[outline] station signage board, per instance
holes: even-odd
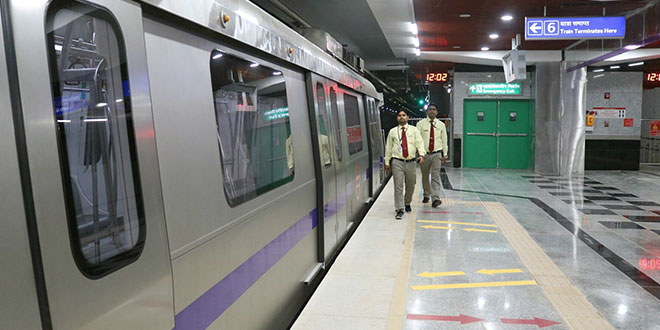
[[[289,111],[288,107],[284,107],[282,108],[278,108],[267,111],[263,113],[265,121],[267,121],[279,119],[289,117]]]
[[[469,85],[468,92],[469,95],[522,95],[522,85],[519,83],[473,83]]]
[[[617,38],[624,38],[626,25],[625,17],[619,16],[617,17],[584,17],[580,18],[572,17],[563,17],[551,18],[547,17],[531,18],[525,18],[525,40],[554,40],[577,39],[594,39]]]

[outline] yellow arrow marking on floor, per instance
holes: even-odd
[[[465,228],[449,227],[441,226],[427,225],[425,226],[421,226],[422,228],[429,229],[445,229],[449,230],[454,229],[466,231],[471,232],[484,232],[497,233],[497,230],[478,229],[474,228]]]
[[[520,269],[485,269],[485,268],[478,271],[477,272],[477,273],[482,274],[492,275],[496,274],[513,273],[520,273],[524,272]]]
[[[456,276],[465,275],[465,272],[461,271],[452,271],[450,272],[425,272],[418,274],[417,275],[417,276],[430,278],[448,276]]]
[[[470,225],[475,226],[494,227],[498,227],[496,225],[492,224],[481,224],[477,223],[461,222],[440,221],[438,220],[418,220],[418,222],[426,223],[430,223],[449,224]]]
[[[517,286],[538,285],[536,281],[532,280],[527,280],[525,281],[512,281],[490,282],[463,283],[448,284],[430,285],[410,286],[414,290],[428,290],[451,289],[469,288],[492,287]]]

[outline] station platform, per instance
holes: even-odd
[[[419,171],[412,213],[406,213],[403,220],[394,220],[393,184],[391,180],[339,256],[294,324],[292,329],[536,329],[660,329],[660,190],[655,173],[589,171],[578,177],[544,176],[525,171],[460,169],[443,169],[444,198],[439,209],[423,203]]]

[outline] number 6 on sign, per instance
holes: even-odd
[[[559,25],[559,21],[547,21],[545,22],[544,23],[544,27],[545,35],[559,35],[559,31],[558,27]]]

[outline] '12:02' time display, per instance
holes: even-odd
[[[647,73],[646,76],[646,81],[649,82],[660,82],[660,73]]]
[[[431,82],[446,82],[448,77],[448,74],[446,73],[427,73],[426,77],[426,81]]]

